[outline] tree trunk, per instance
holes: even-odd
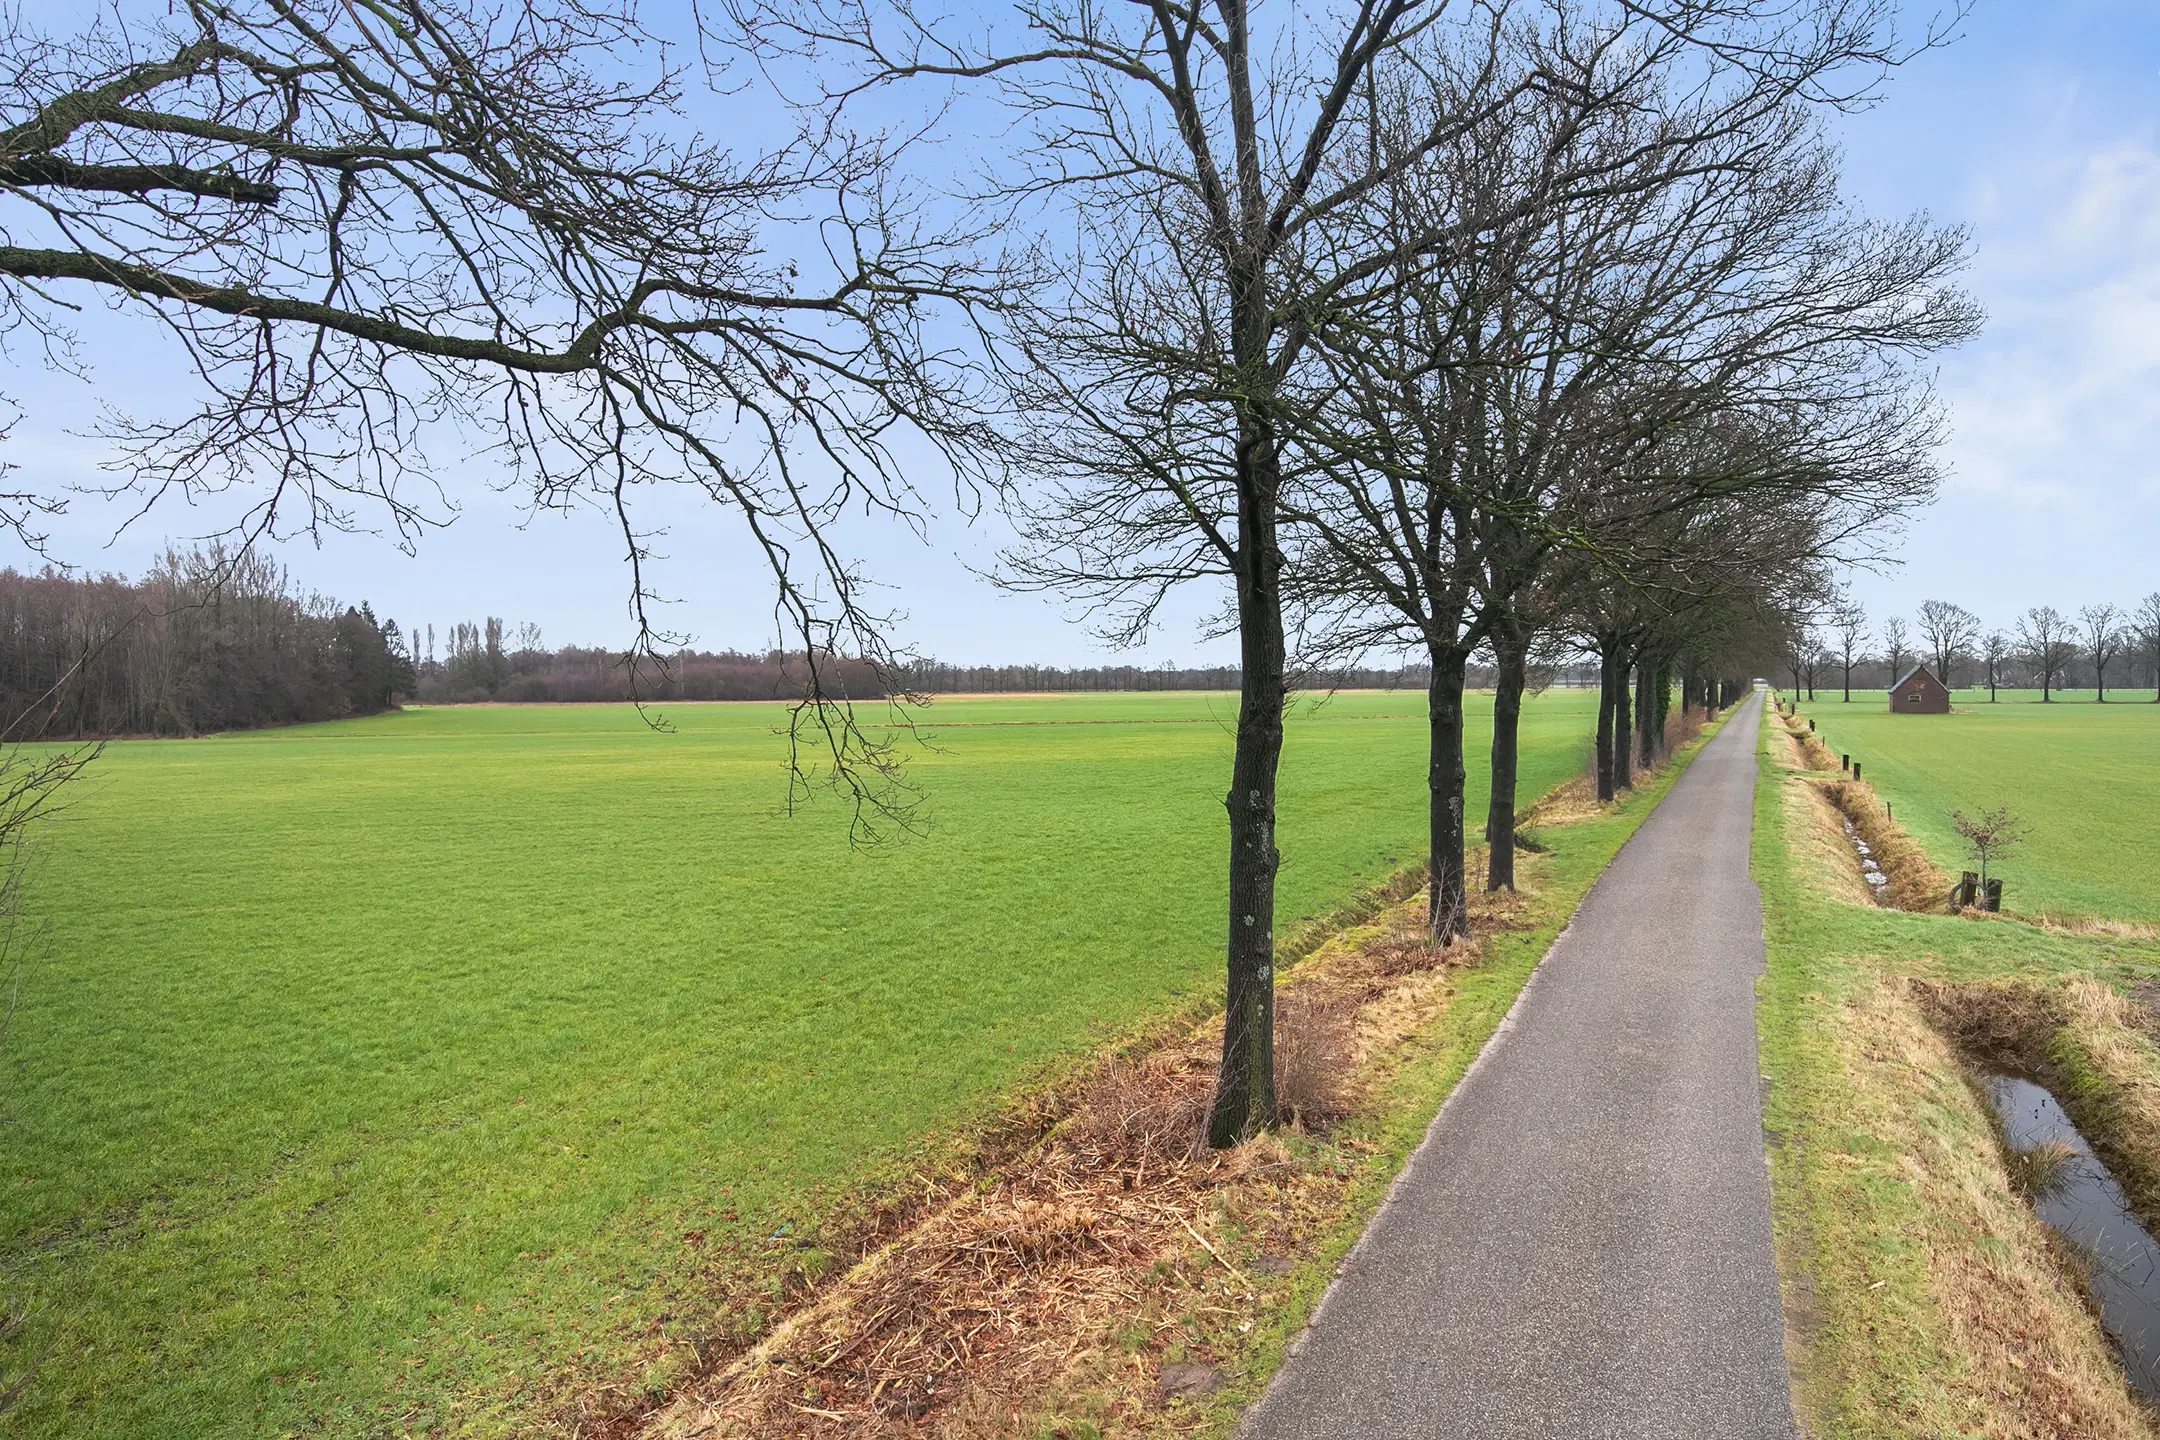
[[[1616,790],[1633,788],[1633,742],[1634,738],[1633,707],[1630,691],[1632,656],[1624,649],[1619,652],[1614,666],[1615,692],[1614,709],[1615,721],[1613,783]]]
[[[1431,672],[1428,690],[1429,743],[1429,871],[1428,934],[1435,946],[1468,934],[1465,854],[1464,791],[1466,771],[1463,749],[1463,695],[1467,654],[1457,647],[1428,646]]]
[[[1495,625],[1492,643],[1496,662],[1496,683],[1493,712],[1494,726],[1490,764],[1491,776],[1487,824],[1488,860],[1486,888],[1490,891],[1515,887],[1515,855],[1514,840],[1519,759],[1519,723],[1526,678],[1526,646],[1504,621]]]
[[[1600,700],[1596,744],[1596,781],[1599,801],[1611,801],[1615,796],[1614,761],[1615,731],[1616,658],[1610,649],[1600,648]]]
[[[1653,724],[1656,737],[1657,753],[1661,756],[1668,752],[1667,740],[1672,677],[1671,672],[1671,660],[1660,660],[1655,672],[1653,698]]]
[[[1635,668],[1636,684],[1634,715],[1637,753],[1640,766],[1645,771],[1654,768],[1657,761],[1657,736],[1654,717],[1655,707],[1653,674],[1655,667],[1647,657],[1638,656]]]
[[[1276,783],[1283,738],[1285,652],[1275,508],[1280,479],[1273,438],[1256,425],[1240,438],[1240,487],[1237,577],[1242,674],[1231,791],[1227,799],[1230,839],[1227,987],[1221,1067],[1208,1125],[1208,1143],[1225,1149],[1274,1124],[1276,1116],[1273,1062],[1273,918],[1279,854],[1276,847]]]

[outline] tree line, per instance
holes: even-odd
[[[1994,702],[2003,688],[2037,689],[2050,702],[2058,688],[2092,689],[2098,702],[2106,701],[2111,684],[2121,689],[2149,688],[2154,703],[2160,703],[2160,590],[2125,608],[2106,601],[2066,614],[2050,606],[2031,607],[2016,617],[2008,629],[1988,626],[1980,616],[1950,601],[1924,600],[1911,624],[1901,615],[1886,616],[1874,630],[1863,608],[1841,597],[1822,614],[1802,617],[1792,630],[1782,663],[1797,692],[1836,687],[1848,701],[1853,687],[1885,689],[1922,663],[1949,688],[1985,687]]]
[[[1830,0],[1340,0],[1264,14],[1244,0],[1170,0],[1131,8],[1039,0],[946,23],[893,0],[742,0],[701,13],[701,56],[742,59],[801,119],[792,143],[761,153],[681,132],[678,72],[630,85],[619,66],[667,48],[611,0],[531,0],[513,28],[432,0],[380,0],[381,28],[344,11],[183,2],[163,18],[98,15],[73,37],[13,32],[6,194],[49,243],[0,247],[9,327],[62,328],[69,294],[97,293],[171,333],[198,373],[197,413],[114,427],[121,465],[150,500],[269,480],[245,523],[257,531],[349,525],[362,507],[409,533],[426,524],[435,436],[480,436],[536,507],[596,503],[624,542],[641,656],[671,648],[643,620],[654,558],[638,497],[687,483],[733,516],[769,567],[798,675],[793,774],[838,789],[868,839],[907,819],[897,740],[854,714],[851,698],[902,690],[906,667],[834,522],[862,510],[921,525],[925,456],[943,457],[959,509],[993,498],[1017,527],[999,579],[1066,597],[1115,641],[1145,638],[1173,590],[1198,584],[1222,599],[1213,632],[1236,640],[1239,711],[1226,791],[1225,1027],[1209,1140],[1223,1146],[1272,1123],[1277,778],[1287,702],[1301,675],[1417,665],[1427,694],[1431,940],[1466,933],[1465,697],[1476,656],[1494,667],[1489,884],[1512,885],[1519,714],[1532,673],[1557,655],[1596,661],[1598,792],[1616,796],[1660,747],[1671,706],[1715,706],[1788,653],[1843,562],[1879,552],[1938,485],[1931,357],[1975,332],[1980,314],[1956,284],[1967,239],[1922,217],[1867,217],[1845,195],[1825,113],[1861,102],[1930,35],[1899,37],[1887,5]],[[27,535],[51,497],[28,492],[1,516]],[[970,146],[967,192],[955,194],[946,138]]]
[[[378,621],[368,606],[348,607],[295,587],[284,568],[258,554],[168,553],[142,578],[72,576],[49,568],[34,574],[0,569],[0,713],[6,717],[9,741],[63,736],[186,735],[377,713],[413,690],[414,676],[396,623]]]
[[[809,668],[795,652],[774,649],[758,653],[682,649],[656,656],[585,646],[543,647],[538,627],[526,623],[512,630],[497,616],[478,623],[455,623],[442,632],[440,653],[434,626],[412,632],[408,658],[414,680],[409,697],[427,703],[497,703],[799,700],[811,684]],[[856,657],[826,656],[819,663],[825,685],[856,700],[882,700],[950,694],[1135,692],[1239,689],[1240,675],[1235,666],[1117,665],[1063,667],[1037,664],[960,665],[919,657],[876,666]],[[1421,666],[1389,668],[1353,667],[1300,676],[1306,689],[1423,689],[1427,679]]]
[[[426,703],[552,703],[800,700],[810,684],[809,668],[795,652],[679,649],[659,656],[577,644],[547,649],[536,625],[507,626],[499,617],[405,630],[365,604],[350,607],[297,586],[285,569],[260,555],[168,554],[141,578],[0,570],[0,702],[17,738],[195,735],[380,713],[408,700]],[[882,667],[857,658],[826,656],[820,662],[826,684],[860,701],[971,693],[1237,690],[1236,667],[960,665],[920,658]],[[1425,671],[1409,667],[1344,669],[1299,677],[1307,688],[1424,688]]]

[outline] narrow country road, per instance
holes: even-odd
[[[1761,694],[1743,703],[1609,866],[1482,1056],[1456,1090],[1242,1433],[1249,1440],[1393,1440],[1397,1437],[1730,1440],[1793,1436],[1761,1124],[1753,988],[1764,962],[1759,896],[1748,869]]]

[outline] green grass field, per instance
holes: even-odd
[[[2037,692],[2003,691],[2000,703],[1989,704],[1984,691],[1959,691],[1952,714],[1941,716],[1892,715],[1880,692],[1857,693],[1849,706],[1827,690],[1800,706],[1833,751],[1849,753],[1863,765],[1863,777],[1893,808],[1895,818],[1951,874],[1973,865],[1951,827],[1950,813],[2006,805],[2026,823],[2027,839],[1995,868],[2005,879],[2005,905],[2015,910],[2155,921],[2160,918],[2160,707],[2130,695],[2093,705],[2091,692],[2059,692],[2056,703],[2042,705]]]
[[[814,1251],[819,1215],[840,1196],[893,1175],[1066,1056],[1216,986],[1231,699],[1216,694],[941,700],[915,776],[930,795],[931,832],[885,852],[851,852],[837,804],[782,819],[781,747],[763,706],[672,706],[677,734],[654,734],[623,707],[454,709],[203,740],[114,744],[44,842],[31,908],[49,928],[9,1039],[1,1207],[8,1295],[30,1318],[2,1359],[40,1364],[25,1406],[0,1424],[18,1434],[157,1437],[511,1431],[569,1392],[710,1333],[717,1285]],[[1352,693],[1292,721],[1282,788],[1282,925],[1324,911],[1412,857],[1423,826],[1422,696]],[[1553,693],[1526,710],[1523,791],[1533,796],[1581,767],[1593,712],[1588,694]]]

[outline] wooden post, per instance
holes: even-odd
[[[1809,722],[1809,730],[1811,734],[1815,732],[1816,728],[1816,722],[1812,717]]]
[[[1841,771],[1845,771],[1849,772],[1851,768],[1851,758],[1849,753],[1841,753]]]
[[[1976,903],[1978,888],[1978,877],[1975,872],[1967,871],[1962,873],[1954,894],[1953,910],[1961,910],[1973,907]]]
[[[1990,913],[1999,913],[2001,909],[2002,887],[2003,882],[1999,879],[1991,879],[1986,882],[1985,898],[1983,909]]]
[[[1857,782],[1861,777],[1861,766],[1859,762],[1854,762],[1851,767],[1853,779]]]

